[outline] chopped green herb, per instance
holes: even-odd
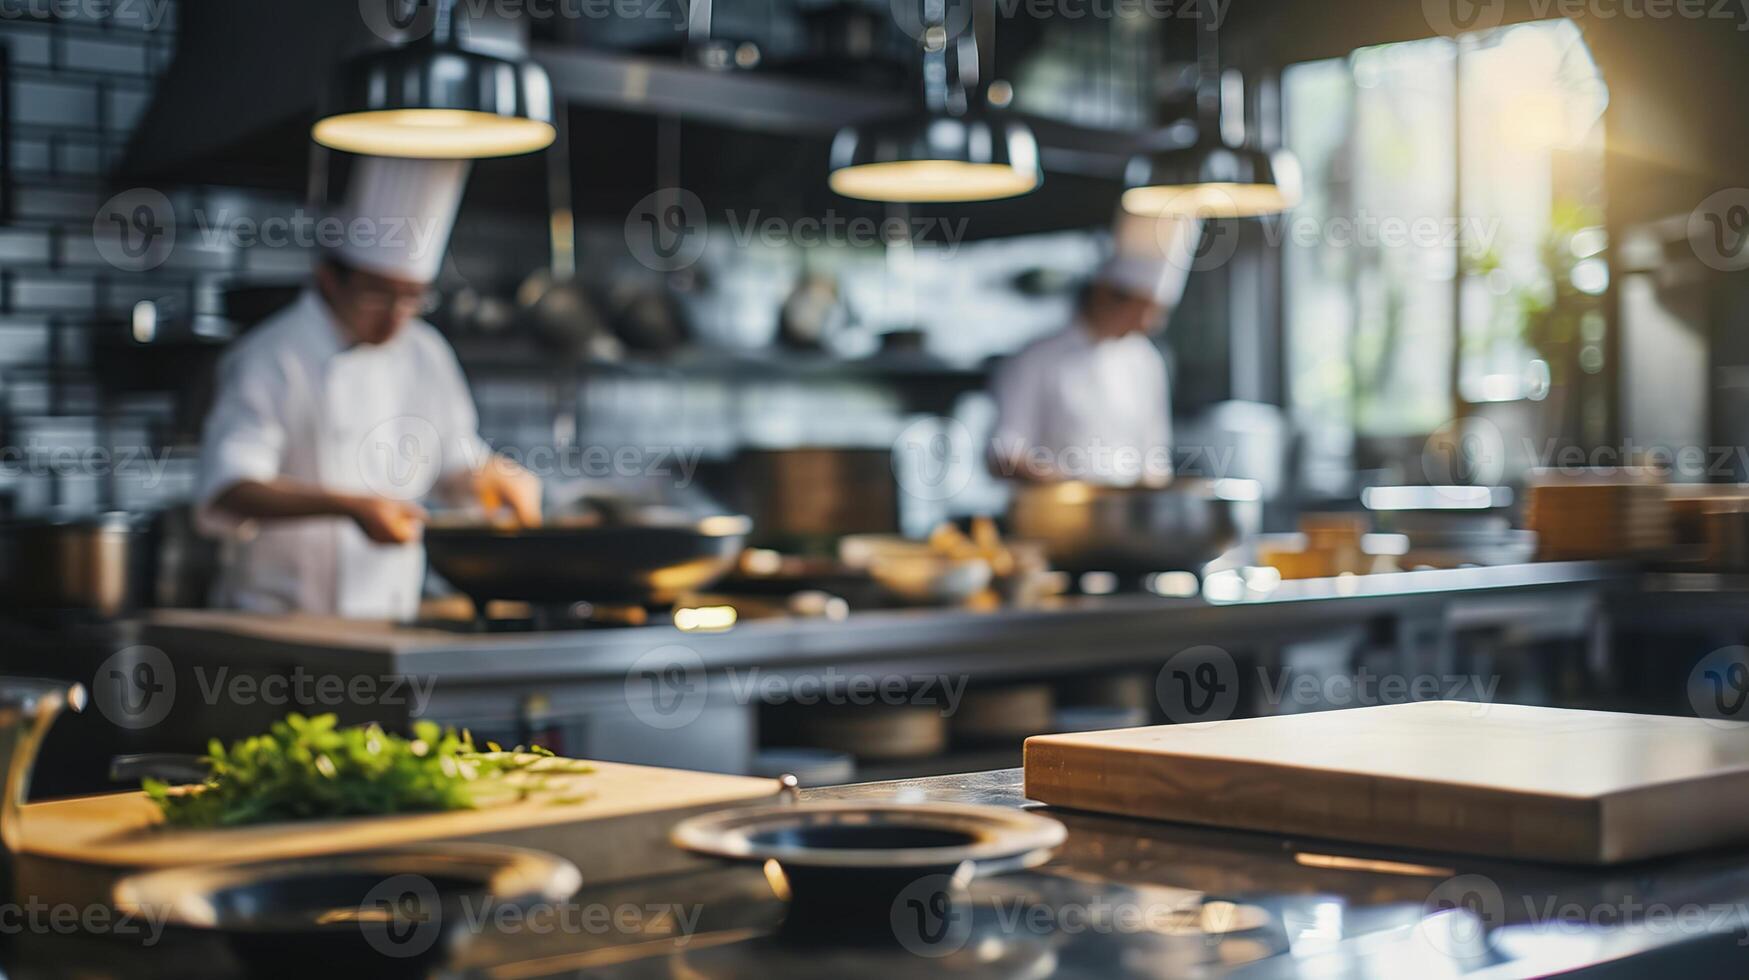
[[[308,718],[294,713],[271,726],[269,733],[237,741],[228,748],[215,739],[208,748],[209,778],[193,790],[146,779],[142,789],[160,806],[168,824],[181,827],[228,827],[279,821],[470,809],[523,799],[550,789],[549,775],[593,772],[589,765],[560,758],[542,747],[504,751],[492,742],[490,752],[477,751],[469,735],[426,722],[416,722],[412,740],[391,734],[374,725],[342,729],[333,714]],[[565,802],[576,800],[575,786],[566,786]]]

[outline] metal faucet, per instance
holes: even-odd
[[[31,774],[43,740],[56,717],[67,707],[81,712],[87,702],[84,686],[72,682],[0,676],[0,782],[0,890],[8,899],[14,892],[14,863],[22,842],[22,809],[29,790]]]

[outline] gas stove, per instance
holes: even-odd
[[[851,606],[841,597],[814,590],[801,590],[783,595],[700,594],[669,604],[623,604],[577,601],[568,603],[488,602],[478,607],[470,603],[448,605],[407,625],[417,628],[428,628],[468,634],[486,634],[615,629],[655,625],[672,625],[686,632],[707,632],[727,629],[740,622],[775,619],[816,619],[841,620],[847,616]]]

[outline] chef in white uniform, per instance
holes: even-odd
[[[1117,252],[1100,266],[1078,300],[1076,317],[1067,329],[1033,342],[1001,366],[992,383],[998,414],[989,456],[992,471],[1000,477],[1038,481],[1081,480],[1110,485],[1161,485],[1171,480],[1171,416],[1166,362],[1154,340],[1181,297],[1200,225],[1195,220],[1163,219],[1171,225],[1149,223],[1139,246],[1134,222],[1120,223]]]
[[[453,351],[437,331],[418,318],[442,261],[468,172],[467,162],[363,158],[356,165],[340,217],[345,222],[343,240],[323,251],[310,286],[294,303],[241,338],[221,361],[216,398],[204,428],[196,519],[227,545],[215,604],[248,610],[407,620],[417,612],[425,566],[419,539],[425,513],[419,501],[433,492],[481,500],[527,524],[539,521],[540,483],[530,473],[489,451],[478,437],[475,406]]]

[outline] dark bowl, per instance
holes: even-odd
[[[372,976],[418,976],[447,959],[471,938],[464,926],[483,906],[524,908],[567,900],[581,887],[580,873],[572,863],[540,851],[491,845],[437,844],[400,847],[359,853],[243,864],[198,865],[137,874],[118,881],[113,895],[118,908],[148,911],[173,928],[224,934],[252,974],[306,974],[315,970],[369,970]]]
[[[790,900],[784,931],[791,938],[828,941],[893,939],[893,917],[908,900],[929,901],[962,891],[971,878],[1029,868],[1045,862],[1066,837],[1064,825],[1053,819],[1010,808],[939,803],[812,803],[725,811],[696,817],[676,825],[670,838],[677,846],[694,853],[739,861],[764,863],[774,888]]]

